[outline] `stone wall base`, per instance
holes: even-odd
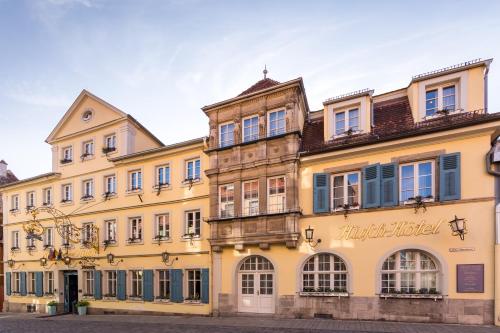
[[[25,313],[29,312],[27,307],[31,307],[31,312],[40,313],[44,314],[47,313],[46,305],[45,304],[23,303],[11,302],[5,301],[3,305],[3,311],[8,312],[16,312]]]
[[[354,320],[380,320],[410,322],[444,323],[463,324],[490,325],[494,324],[494,300],[446,299],[439,300],[427,299],[385,299],[377,297],[303,297],[296,295],[279,296],[275,316],[286,318],[313,318],[317,317],[324,318]],[[220,294],[218,315],[223,316],[236,314],[238,310],[234,302],[236,298],[230,294]]]

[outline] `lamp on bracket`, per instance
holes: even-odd
[[[307,229],[305,229],[305,236],[306,240],[311,248],[312,248],[316,247],[320,242],[321,244],[321,239],[314,240],[314,229],[310,227],[309,225]]]

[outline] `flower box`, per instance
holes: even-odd
[[[379,294],[379,297],[385,299],[389,298],[398,299],[429,299],[440,300],[444,298],[444,296],[440,294],[411,294],[391,293],[385,293],[383,294]]]
[[[301,291],[303,292],[299,292],[299,296],[314,297],[349,297],[349,293],[347,292],[319,292],[311,291],[313,292],[307,291]]]

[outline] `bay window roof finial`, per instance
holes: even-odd
[[[267,67],[267,66],[266,64],[265,67],[263,71],[264,77],[265,80],[268,72]]]

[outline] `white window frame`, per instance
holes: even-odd
[[[449,113],[461,112],[462,110],[459,105],[460,100],[459,95],[458,82],[449,82],[447,83],[441,83],[437,85],[426,86],[423,99],[424,101],[424,119],[430,119],[438,116],[437,111],[443,110],[444,100],[444,94],[443,92],[445,88],[454,87],[455,94],[454,95],[454,100],[455,110],[448,110]],[[437,90],[437,98],[436,96],[437,101],[436,112],[432,115],[427,115],[427,93],[434,90]]]
[[[117,292],[117,271],[115,270],[105,270],[103,276],[104,284],[103,282],[104,295],[102,295],[106,298],[116,298]],[[111,285],[111,289],[115,289],[114,290],[110,290],[110,283]],[[111,278],[110,276],[111,273]]]
[[[70,144],[70,146],[66,146],[62,148],[62,156],[61,160],[65,160],[68,162],[64,163],[60,163],[64,165],[64,164],[71,163],[73,160],[73,148]]]
[[[142,177],[143,177],[142,169],[134,169],[136,170],[132,170],[128,171],[128,191],[131,192],[137,192],[142,191],[143,187],[143,181]],[[133,187],[133,180],[135,174],[136,176],[137,187]]]
[[[334,202],[335,202],[334,191],[334,181],[335,177],[343,176],[343,205],[348,204],[348,187],[347,180],[349,175],[353,174],[357,174],[358,180],[357,184],[358,186],[357,206],[348,207],[351,209],[359,209],[361,205],[361,175],[360,171],[352,171],[348,172],[336,174],[332,174],[330,178],[330,183],[331,181],[330,187],[331,191],[330,195],[331,205],[333,211],[342,211],[345,209],[342,207],[335,207]]]
[[[104,240],[108,242],[108,246],[117,243],[117,236],[118,232],[117,231],[117,227],[118,227],[116,219],[108,219],[104,220]],[[111,229],[114,236],[112,240],[110,237],[110,228],[111,224],[113,226]]]
[[[281,213],[285,212],[287,208],[286,205],[287,185],[287,181],[286,176],[282,175],[283,176],[279,176],[269,177],[267,180],[267,213],[271,214],[276,213]],[[272,179],[278,179],[283,177],[284,181],[284,193],[282,193],[270,194],[271,188],[270,184]],[[271,207],[271,198],[275,197],[277,198],[282,197],[282,209],[275,209]],[[276,205],[273,206],[277,206],[277,203]]]
[[[333,116],[333,131],[334,137],[339,137],[346,136],[350,128],[351,130],[350,121],[350,116],[351,112],[356,111],[358,112],[357,121],[357,126],[352,131],[353,133],[357,133],[361,131],[361,117],[360,106],[353,106],[335,110],[334,109]],[[344,126],[341,133],[337,134],[337,123],[336,119],[338,114],[342,114],[340,113],[344,113]]]
[[[234,132],[235,128],[235,123],[233,122],[227,122],[219,125],[219,148],[229,147],[235,144]],[[226,127],[227,129],[229,125],[233,125],[232,132],[233,133],[226,133],[229,134],[227,135],[232,134],[232,135],[228,137],[226,141],[222,141],[223,128]]]
[[[86,298],[91,298],[95,296],[94,293],[95,275],[95,271],[93,270],[83,270],[82,274],[83,276],[83,297]]]
[[[95,149],[94,140],[92,139],[93,140],[88,140],[83,142],[82,145],[82,157],[87,158],[93,157],[95,153]]]
[[[19,294],[20,292],[20,272],[12,272],[12,274],[11,289],[12,293]]]
[[[36,207],[36,192],[34,191],[30,191],[26,193],[26,205],[27,209],[28,207],[32,208]]]
[[[242,190],[243,216],[255,216],[260,214],[260,184],[259,179],[253,179],[255,180],[244,181],[242,184]],[[245,189],[246,185],[251,184],[253,183],[257,183],[257,198],[255,198],[245,199]],[[256,202],[257,203],[256,212],[252,213],[252,202]]]
[[[194,234],[193,238],[200,238],[202,233],[201,226],[201,210],[197,209],[194,210],[184,211],[184,238],[189,237],[187,236],[191,233],[190,230]],[[192,216],[193,225],[191,228],[189,225],[189,215],[192,214],[193,218]],[[196,220],[196,214],[198,213],[200,218]],[[196,229],[200,230],[197,234]]]
[[[202,180],[201,179],[201,168],[202,170],[201,162],[201,158],[197,157],[197,158],[190,159],[185,161],[185,180],[198,181]],[[199,161],[199,166],[200,164],[199,170],[199,174],[197,178],[196,175],[196,161]],[[192,177],[190,177],[189,172],[189,164],[192,163],[192,168],[193,172]]]
[[[62,193],[61,198],[62,196],[62,202],[67,203],[69,203],[73,201],[73,197],[72,184],[63,184],[62,186],[61,184]]]
[[[185,272],[186,278],[185,300],[189,302],[201,302],[202,284],[201,273],[201,269],[194,268],[192,269],[186,269]],[[193,285],[193,297],[191,297],[190,288],[192,283]],[[191,272],[193,273],[193,277],[189,277]],[[198,277],[197,275],[196,273],[198,273]],[[199,283],[199,287],[197,286]]]
[[[408,200],[404,201],[402,193],[403,193],[402,188],[402,168],[405,166],[413,165],[413,177],[414,187],[413,191],[414,197],[418,196],[419,190],[419,185],[418,164],[431,163],[431,169],[432,175],[431,173],[432,198],[422,198],[422,201],[427,202],[434,202],[436,195],[436,186],[435,182],[436,172],[435,165],[436,165],[434,160],[423,160],[421,161],[417,161],[409,163],[399,164],[399,174],[398,178],[399,186],[399,201],[404,204],[413,204],[415,200]]]
[[[142,243],[144,238],[143,219],[142,217],[138,216],[134,217],[129,217],[128,220],[128,233],[129,237],[128,242],[129,244]],[[132,237],[135,240],[131,241]],[[136,225],[134,227],[134,223],[135,221]]]
[[[52,271],[46,271],[44,272],[43,273],[43,278],[44,280],[43,285],[44,291],[44,295],[48,296],[50,295],[54,295],[55,291],[54,285],[55,287],[54,272]]]
[[[54,245],[54,228],[52,227],[48,227],[44,229],[43,237],[43,241],[44,247],[53,247]]]
[[[19,211],[19,205],[20,203],[19,196],[18,194],[11,196],[11,210],[12,212]]]
[[[166,302],[170,301],[171,281],[170,270],[166,269],[157,269],[156,272],[155,277],[156,275],[155,282],[155,300],[160,301]],[[159,286],[161,286],[161,285],[163,281],[165,291]],[[163,277],[161,276],[163,273]]]
[[[45,206],[49,206],[52,205],[53,201],[52,191],[52,187],[47,187],[42,190],[43,202],[41,203]]]
[[[268,112],[267,115],[267,137],[272,137],[284,134],[286,133],[286,109],[276,109],[278,110],[273,110]],[[274,133],[271,133],[271,124],[270,117],[271,119],[271,114],[278,113],[282,111],[284,115],[283,118],[283,126],[284,127],[279,127],[280,129],[282,128],[282,132],[281,130],[275,130],[278,132]]]
[[[224,184],[219,186],[218,202],[219,204],[219,217],[224,218],[230,218],[235,217],[235,190],[234,183],[230,183],[228,184]],[[226,187],[226,192],[230,190],[232,190],[233,195],[232,196],[232,201],[226,200],[228,201],[223,202],[222,193],[222,189]],[[230,208],[232,205],[232,209]]]
[[[12,232],[12,239],[11,248],[14,248],[18,250],[20,249],[20,232],[17,230],[13,231]]]
[[[116,195],[117,191],[116,175],[114,174],[110,175],[108,175],[104,176],[104,195],[112,196]],[[111,188],[110,188],[109,184],[110,186],[109,180],[111,180]]]
[[[246,117],[242,119],[242,126],[241,124],[242,131],[241,136],[242,134],[242,139],[241,137],[242,142],[250,142],[255,141],[259,139],[259,117],[258,115],[254,115],[252,116]],[[254,119],[256,118],[257,119],[256,130],[256,134],[252,134],[252,132],[253,126],[245,127],[245,121],[246,121]],[[248,128],[250,132],[249,138],[245,140],[245,129]]]
[[[104,136],[104,148],[117,148],[116,145],[116,137],[115,133],[114,133]],[[110,144],[111,142],[111,146]]]
[[[85,201],[86,200],[90,200],[94,199],[94,184],[93,179],[87,179],[82,181],[82,197],[81,199]]]
[[[35,295],[36,289],[36,277],[35,272],[28,271],[26,275],[26,290],[28,295]]]
[[[143,270],[135,269],[131,269],[133,270],[129,270],[129,290],[129,297],[133,299],[142,299],[144,291],[143,288]],[[136,274],[136,276],[133,275]]]
[[[166,240],[170,239],[171,228],[170,223],[170,214],[168,213],[161,213],[159,214],[155,214],[154,219],[154,240],[159,241]],[[164,235],[159,235],[160,223],[163,227],[164,233]]]
[[[171,170],[170,165],[168,162],[167,164],[159,165],[155,167],[155,186],[158,187],[166,187],[170,186],[171,182]],[[163,171],[161,179],[160,178],[160,170],[164,170]],[[167,178],[167,173],[166,171],[168,168],[168,176]]]

